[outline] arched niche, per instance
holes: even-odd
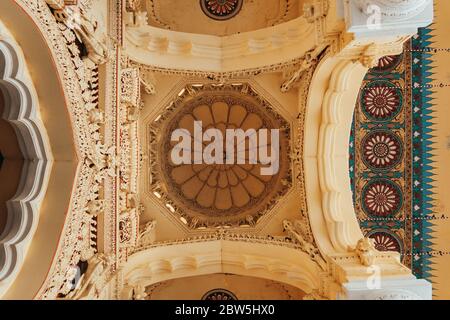
[[[74,145],[71,121],[68,113],[66,100],[58,70],[54,63],[54,53],[49,49],[47,40],[33,19],[16,1],[7,0],[0,2],[1,43],[2,79],[2,92],[5,99],[5,107],[4,118],[12,123],[19,139],[19,144],[25,160],[18,191],[12,200],[8,202],[8,213],[13,212],[8,219],[6,228],[0,239],[4,257],[0,264],[0,296],[5,299],[32,299],[44,281],[52,264],[69,206],[74,179],[77,168],[77,158]]]

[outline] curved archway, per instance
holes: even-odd
[[[168,245],[150,247],[137,252],[130,256],[121,273],[126,285],[122,290],[121,299],[130,299],[135,286],[145,287],[166,280],[219,273],[226,273],[245,276],[250,276],[277,281],[291,285],[302,290],[307,294],[320,289],[322,285],[321,270],[307,255],[297,249],[264,243],[254,243],[238,241],[220,240],[211,241],[176,243]]]
[[[42,33],[31,18],[16,1],[2,1],[0,5],[1,17],[1,39],[0,69],[3,73],[1,86],[6,108],[4,117],[13,122],[20,139],[20,147],[25,159],[30,161],[23,168],[21,184],[15,196],[8,204],[8,219],[6,227],[1,237],[2,251],[0,266],[0,296],[6,299],[32,299],[44,281],[51,266],[68,209],[77,165],[72,128],[63,90],[54,90],[62,87],[59,73],[55,66],[52,54]]]
[[[25,65],[23,56],[17,44],[6,33],[5,28],[0,25],[2,36],[0,43],[0,88],[4,110],[3,116],[13,127],[16,133],[21,153],[25,159],[16,193],[12,199],[7,202],[7,214],[5,226],[0,235],[0,279],[3,288],[14,280],[22,264],[31,239],[36,229],[39,218],[39,208],[47,188],[49,173],[52,163],[52,157],[46,131],[40,119],[37,101],[37,96]]]
[[[336,57],[327,57],[320,63],[312,80],[306,108],[305,131],[308,137],[305,141],[305,151],[304,158],[306,190],[311,226],[320,250],[325,254],[341,252],[347,252],[349,247],[354,246],[363,236],[358,223],[354,209],[350,185],[348,144],[354,108],[359,91],[360,85],[368,69],[358,61],[342,60]]]

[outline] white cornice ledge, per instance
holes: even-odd
[[[246,69],[260,68],[272,65],[286,63],[301,56],[316,45],[314,26],[306,21],[303,17],[268,28],[222,37],[209,35],[178,32],[145,25],[137,26],[126,26],[127,53],[131,59],[142,64],[164,69],[187,70],[195,70],[207,72],[229,72]]]
[[[344,2],[347,32],[354,33],[356,38],[378,38],[386,36],[402,36],[415,34],[419,28],[429,26],[433,21],[433,0],[340,0]]]

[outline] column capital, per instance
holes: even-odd
[[[432,23],[433,19],[433,0],[353,0],[355,1],[344,0],[345,18],[347,31],[355,34],[356,37],[367,38],[365,37],[398,36],[412,35],[416,33],[418,28],[425,27]]]
[[[406,279],[385,280],[380,282],[376,288],[369,288],[367,281],[354,281],[343,285],[343,293],[337,298],[343,300],[432,300],[432,284],[425,280],[412,278],[404,278]]]

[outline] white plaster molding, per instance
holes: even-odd
[[[346,252],[349,246],[353,246],[362,236],[353,206],[350,184],[348,157],[348,144],[354,108],[362,79],[368,70],[359,63],[332,58],[322,61],[311,83],[306,113],[305,133],[307,137],[305,141],[305,153],[304,157],[306,190],[311,226],[318,245],[322,253],[329,254],[335,252]]]
[[[0,88],[5,100],[5,106],[3,118],[11,123],[17,135],[20,148],[25,160],[18,189],[13,199],[7,202],[8,213],[6,226],[0,237],[0,297],[4,294],[17,275],[23,263],[27,251],[38,224],[40,206],[46,191],[53,160],[49,143],[45,128],[40,119],[38,99],[26,65],[24,56],[19,46],[0,21]]]
[[[127,288],[140,285],[145,287],[162,281],[179,278],[217,273],[229,273],[246,276],[251,276],[283,282],[294,286],[308,293],[323,289],[323,273],[315,263],[310,260],[309,256],[298,250],[290,248],[258,243],[253,243],[237,241],[216,240],[191,243],[182,243],[165,246],[156,246],[137,252],[130,256],[120,273],[124,287],[120,299],[129,299],[131,293]]]
[[[338,297],[338,299],[355,300],[432,300],[432,289],[431,284],[426,280],[411,278],[387,280],[380,282],[378,288],[370,290],[367,287],[367,281],[357,281],[344,285],[344,293]]]
[[[382,15],[389,18],[394,19],[405,19],[410,18],[424,11],[427,6],[433,1],[430,0],[356,0],[352,1],[357,5],[357,7],[365,13],[368,6],[374,5],[378,6]]]
[[[307,51],[314,47],[316,41],[314,25],[307,22],[304,18],[300,17],[291,21],[267,28],[224,37],[178,32],[145,25],[141,26],[127,27],[125,33],[127,53],[131,59],[141,64],[170,69],[207,71],[212,72],[229,72],[239,70],[257,68],[270,65],[288,62],[303,55]]]
[[[415,34],[418,28],[427,26],[433,22],[433,0],[343,0],[344,2],[347,31],[355,34],[356,38],[365,37],[379,37],[389,35],[394,35],[398,36]]]

